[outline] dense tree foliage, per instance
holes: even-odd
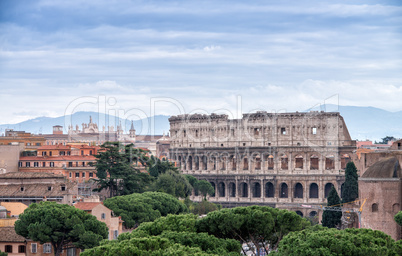
[[[113,211],[117,215],[123,218],[125,227],[132,228],[143,222],[147,222],[152,221],[162,216],[165,216],[169,214],[178,214],[188,212],[187,207],[175,197],[166,193],[156,192],[146,192],[141,194],[137,193],[123,196],[118,196],[111,198],[109,198],[104,201],[104,205]]]
[[[189,208],[192,213],[198,215],[203,215],[208,213],[214,211],[221,209],[221,205],[210,202],[206,200],[202,200],[201,202],[195,202],[191,204]]]
[[[194,188],[197,190],[204,196],[204,200],[206,200],[206,195],[208,194],[212,196],[215,192],[214,188],[212,186],[208,181],[204,180],[199,180],[195,183]]]
[[[54,202],[42,202],[32,204],[28,207],[15,223],[15,227],[16,233],[26,238],[43,243],[50,242],[53,246],[55,255],[60,255],[63,246],[71,243],[78,248],[84,249],[91,248],[98,245],[101,240],[108,237],[108,230],[106,224],[97,220],[96,217],[72,206],[62,204],[58,204]]]
[[[344,230],[330,229],[318,226],[318,225],[313,228],[297,232],[290,233],[282,239],[279,245],[278,251],[271,254],[276,256],[289,255],[309,256],[311,255],[336,256],[338,255],[353,256],[402,255],[402,242],[396,242],[388,235],[380,231],[375,231],[368,229],[346,229]]]
[[[206,232],[219,238],[231,238],[239,241],[248,243],[250,248],[254,245],[258,251],[262,248],[268,248],[269,245],[275,250],[279,242],[287,233],[294,231],[298,231],[303,229],[310,225],[309,222],[298,215],[294,212],[274,208],[259,206],[251,206],[249,207],[240,207],[211,212],[205,217],[197,221],[197,232]]]
[[[150,189],[151,191],[155,191],[167,193],[172,195],[178,198],[184,198],[188,197],[191,193],[192,189],[192,187],[189,182],[184,175],[169,170],[164,173],[160,174],[157,179],[152,185]]]
[[[381,138],[381,141],[376,144],[388,144],[389,140],[390,141],[396,140],[396,138],[392,136],[385,136],[387,137]]]
[[[151,156],[148,162],[149,170],[150,175],[154,177],[158,177],[160,175],[165,173],[169,171],[171,171],[175,173],[179,173],[179,171],[178,169],[173,162],[168,161],[165,159],[159,160],[161,159],[156,158],[153,156]]]
[[[8,256],[8,253],[7,253],[0,251],[0,256]]]
[[[134,237],[129,240],[125,240],[120,242],[110,242],[92,249],[87,250],[80,254],[82,256],[188,256],[220,256],[216,254],[204,252],[198,247],[190,247],[175,243],[166,238],[158,237]]]
[[[398,223],[398,225],[402,226],[402,211],[400,211],[394,216],[394,220]]]
[[[326,210],[323,212],[322,221],[322,226],[330,228],[334,228],[338,227],[341,223],[342,213],[341,211],[336,211]],[[335,187],[332,187],[327,199],[327,206],[333,206],[340,207],[341,205],[341,201]]]
[[[354,163],[352,162],[348,162],[346,167],[345,174],[345,182],[343,186],[342,193],[341,198],[342,196],[342,202],[344,203],[348,203],[354,201],[358,198],[358,180],[357,169]]]
[[[105,244],[98,249],[94,249],[89,255],[99,255],[103,252],[107,253],[111,252],[118,253],[115,255],[124,255],[119,253],[126,253],[138,250],[143,250],[145,254],[125,254],[128,255],[147,255],[146,252],[150,255],[168,255],[167,250],[174,248],[179,250],[177,255],[180,255],[181,251],[187,248],[183,255],[238,255],[241,249],[241,245],[238,241],[231,239],[220,239],[206,233],[196,233],[196,224],[198,217],[192,214],[186,215],[169,215],[166,217],[162,217],[152,222],[143,223],[131,233],[125,233],[119,236],[117,244],[109,245]],[[152,243],[154,248],[156,248],[159,254],[154,253],[149,247],[144,248],[148,243]],[[146,244],[137,244],[140,242]],[[195,248],[191,251],[189,248]],[[99,251],[99,254],[94,253]]]
[[[141,149],[133,147],[133,144],[127,145],[123,145],[118,142],[106,142],[101,147],[101,149],[96,156],[96,162],[93,164],[97,171],[97,179],[93,179],[100,185],[97,191],[101,191],[104,189],[108,189],[111,197],[118,195],[125,195],[133,193],[140,193],[146,190],[152,181],[152,177],[148,173],[144,173],[139,170],[138,166],[143,166],[144,168],[147,166],[148,158],[145,151]]]

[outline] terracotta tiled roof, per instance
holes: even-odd
[[[44,183],[40,183],[36,184],[23,184],[13,185],[7,184],[9,185],[0,185],[0,197],[42,197],[40,198],[47,197],[58,197],[63,196],[68,194],[71,187],[71,184],[58,183],[54,184]],[[62,192],[61,187],[63,185],[67,188]],[[21,191],[21,187],[23,187],[23,191]],[[47,189],[51,186],[51,190]]]
[[[0,242],[25,242],[26,239],[25,238],[21,236],[16,234],[14,227],[0,227]]]
[[[92,209],[100,204],[103,204],[100,202],[79,202],[74,205],[74,206],[79,209],[86,211],[88,211],[92,210]]]
[[[62,175],[55,174],[49,173],[45,173],[37,172],[33,173],[29,172],[7,172],[9,173],[0,174],[0,179],[34,179],[53,178],[64,178],[64,176]]]

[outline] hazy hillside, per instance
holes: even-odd
[[[37,134],[41,133],[46,134],[52,133],[52,127],[55,125],[62,125],[64,128],[64,133],[67,133],[68,126],[72,124],[74,128],[78,124],[80,131],[82,128],[82,123],[89,123],[89,117],[91,116],[93,122],[98,124],[98,128],[102,130],[104,125],[105,127],[113,125],[115,130],[120,121],[126,132],[130,129],[131,124],[131,120],[122,119],[111,115],[101,114],[94,112],[78,112],[71,115],[63,116],[55,118],[45,117],[40,117],[22,122],[17,124],[8,124],[0,125],[0,132],[3,133],[5,129],[9,129],[20,130],[30,132]],[[158,115],[156,116],[134,121],[134,126],[136,133],[144,135],[149,134],[160,135],[169,131],[169,124],[168,120],[169,116]]]
[[[344,118],[350,133],[353,139],[365,140],[366,139],[378,140],[388,135],[393,136],[398,138],[402,138],[402,111],[398,112],[391,112],[377,108],[369,107],[341,106],[327,105],[325,111],[339,111]],[[81,130],[82,123],[89,123],[89,116],[92,116],[93,122],[98,123],[100,131],[103,126],[111,125],[116,126],[121,121],[127,132],[130,128],[131,124],[131,120],[120,119],[110,115],[100,114],[93,112],[78,112],[70,116],[63,116],[55,118],[41,117],[15,124],[0,125],[0,133],[4,133],[5,128],[10,128],[16,130],[22,130],[34,133],[51,133],[54,125],[63,125],[66,133],[67,131],[67,126],[71,124],[75,127],[77,124]],[[134,125],[137,133],[142,135],[149,134],[160,135],[169,131],[169,127],[168,116],[156,116],[134,121]]]

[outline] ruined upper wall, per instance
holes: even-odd
[[[352,141],[344,120],[338,112],[318,112],[270,113],[263,111],[258,111],[260,112],[243,114],[242,119],[229,119],[228,115],[219,115],[215,114],[207,115],[198,114],[173,116],[169,119],[170,123],[171,145],[173,148],[178,147],[223,147],[246,146],[319,146],[323,147],[340,146],[355,146],[355,141]]]

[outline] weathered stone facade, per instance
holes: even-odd
[[[176,161],[184,174],[190,174],[198,178],[208,180],[215,188],[216,192],[214,197],[209,197],[210,201],[219,203],[226,207],[257,204],[292,209],[305,216],[317,215],[317,210],[303,208],[297,209],[296,204],[321,204],[326,202],[326,197],[333,185],[339,192],[344,180],[344,169],[355,147],[355,141],[352,141],[343,118],[337,112],[277,113],[258,112],[243,115],[243,119],[229,119],[227,115],[199,115],[201,114],[173,116],[169,119],[171,140],[170,156],[172,160]],[[192,200],[201,199],[193,195]]]

